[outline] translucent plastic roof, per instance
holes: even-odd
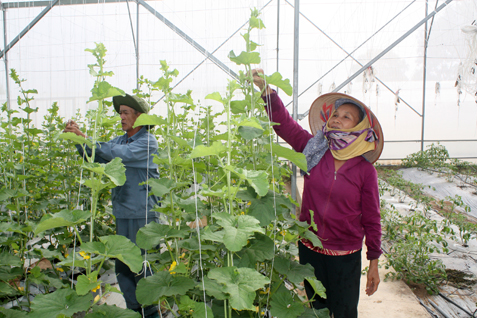
[[[206,105],[205,95],[216,91],[223,92],[230,77],[219,65],[225,66],[237,73],[241,68],[227,58],[231,49],[238,54],[244,49],[243,32],[252,7],[259,9],[266,28],[255,32],[252,40],[260,44],[261,62],[258,66],[270,74],[278,70],[286,78],[293,80],[294,9],[292,0],[248,0],[234,1],[212,0],[176,0],[146,1],[152,11],[134,2],[119,1],[77,2],[60,0],[6,53],[8,68],[13,68],[26,80],[25,87],[38,89],[34,104],[41,109],[35,123],[39,125],[46,110],[56,100],[60,106],[60,116],[71,117],[78,108],[84,111],[95,104],[86,104],[94,79],[89,75],[87,65],[96,61],[86,48],[94,48],[95,43],[103,42],[108,51],[106,69],[115,72],[110,83],[130,93],[136,86],[136,73],[155,81],[161,76],[159,61],[164,60],[180,72],[174,91],[180,94],[192,89],[194,99]],[[473,94],[464,91],[459,95],[456,86],[459,63],[466,58],[469,47],[461,27],[473,24],[477,11],[477,3],[472,0],[454,0],[427,22],[429,38],[426,60],[424,46],[424,25],[408,36],[372,65],[372,69],[360,74],[341,90],[367,103],[378,117],[383,127],[386,140],[417,140],[421,139],[423,93],[425,87],[425,140],[477,139],[477,106]],[[305,113],[317,95],[333,90],[426,17],[426,1],[376,1],[341,1],[301,0],[300,4],[298,73],[299,113]],[[48,1],[1,2],[5,10],[2,19],[5,36],[3,49],[45,11]],[[399,158],[420,149],[420,142],[386,143],[382,158]],[[476,157],[477,142],[445,143],[452,156]],[[0,77],[0,101],[5,102],[7,98],[6,70],[3,66]],[[11,107],[15,107],[18,89],[10,79],[8,85]],[[428,14],[445,2],[429,2]],[[198,47],[213,55],[214,60],[208,59]],[[287,105],[293,98],[280,93]],[[423,81],[424,60],[426,63],[426,81]],[[154,110],[161,113],[160,102]],[[306,117],[301,123],[308,126]]]

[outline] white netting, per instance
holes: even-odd
[[[475,96],[477,101],[477,25],[471,24],[473,25],[463,26],[461,29],[464,34],[467,47],[465,58],[459,66],[458,79],[456,85],[458,90],[460,89],[466,91],[466,92]]]

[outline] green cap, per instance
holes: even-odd
[[[149,106],[147,102],[143,99],[139,97],[136,95],[131,95],[127,94],[124,96],[120,95],[116,96],[113,97],[113,104],[115,109],[119,114],[120,106],[121,105],[123,105],[128,106],[132,108],[141,113],[145,113],[147,114],[149,110]]]

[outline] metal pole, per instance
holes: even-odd
[[[293,111],[292,118],[296,121],[298,117],[298,69],[299,47],[299,0],[295,0],[294,17],[294,51],[293,74]],[[292,199],[296,201],[297,185],[296,183],[297,179],[297,167],[293,163],[292,170],[293,173],[291,179],[291,193]]]
[[[282,0],[277,0],[277,32],[276,57],[277,61],[276,62],[276,72],[280,71],[279,70],[279,48],[280,30],[280,1]],[[276,135],[276,141],[278,144],[279,140],[279,136],[277,135]],[[278,93],[278,88],[277,91]]]
[[[157,18],[163,22],[167,26],[186,41],[220,68],[224,71],[230,76],[238,80],[239,76],[222,62],[210,53],[203,47],[176,26],[153,8],[147,3],[143,0],[134,0],[140,4],[144,7]]]
[[[422,112],[421,123],[422,121],[421,130],[421,151],[425,150],[424,149],[424,144],[425,124],[425,113],[426,91],[426,87],[427,71],[426,66],[427,68],[427,59],[428,37],[428,32],[427,34],[428,25],[427,20],[426,20],[424,28],[424,50],[423,73],[423,87],[422,108]],[[428,14],[428,0],[426,0],[425,3],[425,16],[429,15]]]
[[[445,3],[440,6],[435,10],[418,23],[411,29],[380,53],[374,58],[366,64],[359,70],[336,88],[333,92],[337,92],[344,87],[351,81],[359,75],[366,69],[373,64],[403,40],[411,34],[423,24],[431,18],[451,2],[453,0],[446,0]]]
[[[138,2],[137,5],[137,19],[136,38],[136,82],[137,88],[139,91],[139,10],[140,6]]]
[[[10,110],[10,98],[9,85],[8,58],[7,54],[5,52],[4,59],[5,70],[6,82],[6,93],[7,105],[7,109]],[[6,47],[7,43],[6,19],[6,9],[2,7],[3,15],[3,20],[4,40],[4,47]]]
[[[277,58],[276,67],[276,72],[280,71],[279,70],[279,44],[280,26],[280,1],[282,0],[277,0],[277,40],[276,40],[277,42],[276,47],[277,45],[276,52],[276,60]]]
[[[2,58],[6,52],[8,52],[28,31],[44,16],[57,4],[59,0],[55,0],[51,2],[50,2],[48,6],[23,29],[4,49],[4,50],[0,52],[0,58]]]

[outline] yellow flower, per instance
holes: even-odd
[[[100,287],[100,284],[98,284],[94,289],[93,287],[92,292],[96,292]]]
[[[20,291],[24,291],[24,287],[18,287],[19,292]]]
[[[251,205],[251,201],[250,200],[247,204],[249,207]]]
[[[270,288],[268,287],[266,290],[262,291],[260,291],[260,294],[268,294],[270,292]]]
[[[176,273],[172,271],[176,268],[177,264],[176,261],[173,261],[173,262],[170,267],[169,270],[170,273],[172,274],[176,274]]]
[[[88,260],[86,259],[90,259],[90,258],[89,254],[88,256],[86,252],[82,251],[78,253],[84,258],[82,259]]]
[[[65,253],[64,256],[66,259],[69,255],[69,253]]]
[[[257,314],[259,311],[259,307],[257,306],[255,307]]]
[[[180,258],[184,258],[186,254],[184,252],[180,257]]]
[[[19,162],[22,163],[24,159],[23,155],[22,157],[21,155],[20,160]]]
[[[63,268],[59,267],[58,269],[57,267],[57,271],[62,272],[64,272]]]

